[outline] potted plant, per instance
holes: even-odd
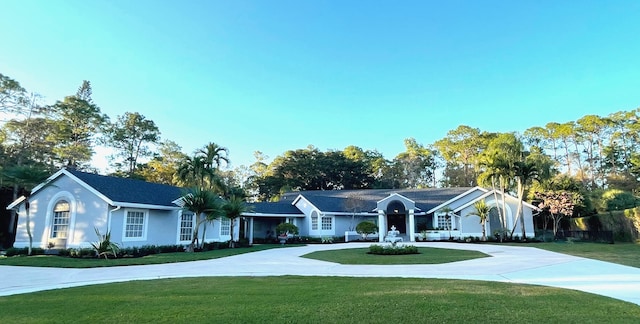
[[[278,238],[280,242],[280,243],[284,244],[286,242],[290,235],[296,235],[300,232],[297,226],[293,224],[284,222],[276,226],[276,233],[278,234]]]

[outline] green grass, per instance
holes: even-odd
[[[188,253],[184,252],[156,254],[138,258],[126,258],[110,259],[106,260],[101,258],[75,258],[55,256],[40,255],[36,256],[16,256],[4,258],[0,258],[0,265],[23,266],[48,267],[71,268],[88,268],[118,266],[159,264],[168,263],[194,261],[220,258],[239,254],[252,252],[275,248],[283,248],[295,246],[301,246],[292,244],[284,246],[273,244],[267,245],[255,245],[251,247],[215,250],[204,252]]]
[[[640,243],[621,243],[609,244],[601,243],[579,242],[570,243],[562,242],[551,242],[549,243],[539,243],[527,245],[518,244],[517,246],[529,246],[566,254],[604,261],[630,266],[640,268]]]
[[[336,250],[318,251],[303,255],[303,257],[319,260],[343,264],[360,264],[383,265],[414,264],[436,264],[453,262],[485,257],[489,257],[486,254],[476,251],[459,250],[451,249],[418,247],[419,254],[397,255],[381,255],[367,254],[368,248],[360,248]]]
[[[288,277],[213,277],[139,281],[64,289],[4,297],[0,297],[0,310],[0,323],[246,323],[501,323],[516,321],[520,323],[636,323],[640,315],[640,306],[601,296],[576,291],[537,286],[475,281],[427,279],[387,278]]]

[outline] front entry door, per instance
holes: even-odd
[[[391,214],[387,216],[387,218],[388,223],[387,224],[388,230],[391,230],[391,228],[394,224],[399,233],[406,234],[406,230],[405,215],[403,214]]]

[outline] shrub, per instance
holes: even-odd
[[[291,234],[295,235],[299,234],[299,230],[297,226],[291,223],[286,223],[286,222],[280,224],[276,226],[276,232],[278,235],[287,234]]]
[[[69,256],[73,258],[94,258],[96,255],[94,249],[86,248],[72,248],[67,252],[69,252]]]
[[[622,210],[636,207],[637,204],[636,199],[630,192],[626,192],[618,189],[612,189],[605,191],[602,195],[601,202],[601,206],[599,206],[601,209],[607,211]]]
[[[368,221],[364,221],[357,224],[356,228],[356,232],[359,234],[366,240],[367,235],[376,233],[378,229],[377,225],[372,222]]]
[[[419,254],[417,247],[410,245],[398,245],[392,244],[383,246],[383,245],[372,244],[369,248],[368,254],[383,255],[398,255],[415,254]]]
[[[323,236],[321,239],[321,243],[325,243],[330,244],[334,242],[334,238],[331,236]]]
[[[99,231],[96,226],[95,232],[98,237],[98,241],[91,244],[95,251],[98,257],[102,257],[103,255],[106,260],[110,256],[116,258],[120,248],[118,244],[111,241],[111,234],[108,230],[103,236]]]
[[[28,249],[27,247],[23,248],[12,248],[14,247],[7,249],[5,254],[7,257],[11,256],[24,255],[24,256],[28,255]],[[44,249],[40,248],[32,248],[32,255],[40,255],[44,254]]]

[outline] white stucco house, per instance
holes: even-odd
[[[251,203],[248,210],[237,222],[232,233],[229,219],[221,218],[207,225],[205,241],[227,241],[231,239],[247,238],[251,244],[255,239],[276,237],[275,228],[281,222],[289,222],[298,226],[301,236],[322,237],[350,236],[358,223],[365,220],[373,222],[379,226],[380,242],[393,225],[405,241],[414,241],[423,230],[441,228],[441,239],[452,237],[482,236],[478,217],[468,215],[474,210],[473,203],[483,199],[493,210],[486,226],[488,235],[501,227],[497,209],[503,206],[501,194],[479,187],[470,188],[380,189],[290,192],[283,195],[278,202]],[[179,201],[186,191],[177,187],[89,173],[63,168],[33,189],[28,200],[30,208],[30,228],[33,238],[33,246],[45,248],[53,244],[55,248],[88,247],[97,240],[95,229],[103,233],[111,231],[111,240],[125,246],[189,244],[194,230],[195,218],[193,214],[180,208]],[[17,211],[18,218],[14,247],[28,247],[26,204],[27,198],[21,197],[6,207]],[[515,233],[521,233],[520,224],[516,222],[517,198],[505,194],[504,201],[507,228],[516,227]],[[534,237],[533,216],[538,212],[535,206],[525,203],[523,213],[527,236]],[[451,210],[448,217],[442,210],[446,207]]]

